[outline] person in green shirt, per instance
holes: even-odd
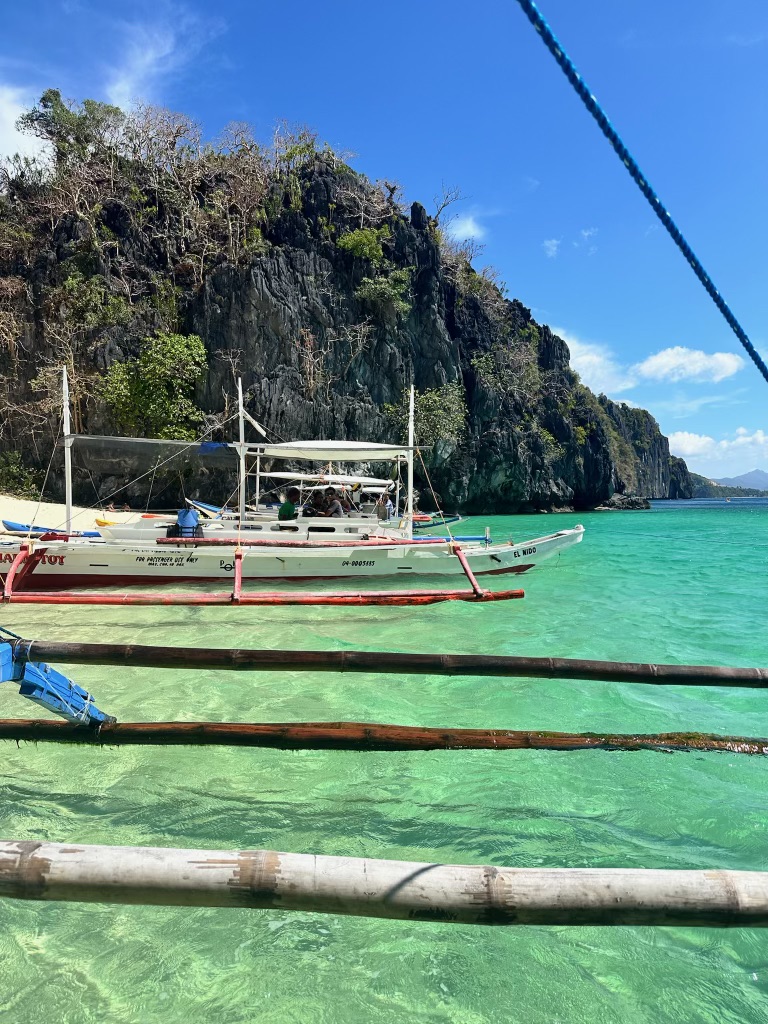
[[[300,499],[300,491],[294,487],[287,491],[286,499],[280,507],[278,514],[278,521],[294,520],[297,516],[296,504]]]

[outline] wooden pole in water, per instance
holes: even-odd
[[[768,738],[737,737],[698,733],[624,734],[598,733],[574,733],[492,729],[435,728],[349,722],[243,723],[181,722],[139,723],[107,723],[96,729],[61,721],[0,719],[0,740],[41,741],[109,746],[140,745],[217,745],[297,749],[367,751],[415,751],[485,749],[500,750],[527,749],[565,751],[592,749],[632,751],[644,750],[718,752],[768,755]]]
[[[729,927],[768,927],[768,872],[691,870],[516,868],[428,863],[288,853],[266,850],[201,850],[99,846],[31,841],[0,841],[0,896],[26,900],[290,910],[442,923],[501,925],[634,925]]]
[[[20,640],[28,660],[70,664],[126,665],[150,668],[217,668],[232,670],[344,672],[383,674],[419,674],[483,676],[619,682],[660,685],[768,688],[768,669],[708,666],[666,665],[573,659],[488,655],[462,655],[398,652],[279,650],[150,646],[127,644],[101,644],[32,640]]]

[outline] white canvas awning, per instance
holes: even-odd
[[[326,473],[307,473],[284,471],[278,472],[262,472],[260,477],[265,478],[292,481],[318,483],[328,485],[332,484],[347,485],[359,484],[364,485],[387,485],[391,482],[387,479],[363,476]]]
[[[350,441],[312,440],[254,446],[252,450],[257,451],[264,457],[271,458],[297,459],[333,462],[391,461],[407,457],[410,450],[407,446]]]

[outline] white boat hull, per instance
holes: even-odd
[[[185,582],[234,581],[235,545],[124,544],[101,541],[63,541],[33,542],[33,551],[43,552],[37,566],[20,580],[18,590],[64,590],[77,587],[134,586]],[[243,547],[242,580],[285,580],[355,579],[375,577],[461,576],[465,573],[449,544],[414,543],[405,545],[350,545],[306,547]],[[476,575],[523,573],[582,540],[583,526],[516,544],[461,545],[469,565]],[[19,541],[0,542],[0,572],[6,572],[21,546]]]

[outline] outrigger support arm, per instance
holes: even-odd
[[[18,683],[21,695],[72,723],[97,728],[103,724],[115,723],[117,719],[106,714],[96,707],[91,694],[45,663],[27,661],[28,645],[13,633],[0,629],[0,683],[7,682]]]

